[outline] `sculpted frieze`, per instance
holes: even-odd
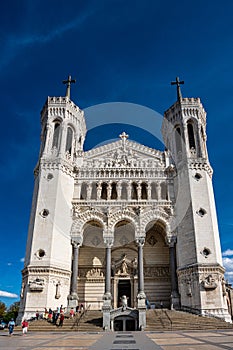
[[[37,277],[37,278],[33,279],[35,280],[30,280],[29,283],[29,287],[30,291],[40,292],[43,291],[45,283],[45,280],[42,278]]]
[[[144,268],[144,276],[147,277],[158,277],[162,278],[167,277],[165,278],[170,277],[170,273],[169,266],[149,266]]]

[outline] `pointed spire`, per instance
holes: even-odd
[[[182,98],[181,89],[180,90],[180,85],[183,85],[184,83],[184,81],[180,81],[178,76],[177,78],[176,76],[176,80],[175,82],[171,82],[171,85],[176,85],[177,87],[177,100],[180,102]]]
[[[66,98],[67,96],[70,100],[70,89],[71,83],[76,83],[76,80],[71,78],[71,76],[69,75],[67,80],[63,80],[63,84],[66,84],[67,85],[66,92]]]

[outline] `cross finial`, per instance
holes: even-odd
[[[128,139],[129,135],[124,132],[118,136],[121,138],[121,139],[123,143],[123,151],[125,151],[126,145],[126,140]]]
[[[71,78],[71,76],[69,75],[67,80],[63,80],[63,84],[66,84],[67,85],[66,92],[66,97],[70,98],[70,89],[71,83],[76,83],[76,80]]]
[[[129,135],[127,135],[124,131],[123,133],[118,136],[123,140],[121,141],[125,142],[126,140],[127,138],[128,140]]]
[[[177,87],[177,100],[180,101],[181,101],[182,97],[180,86],[181,85],[185,84],[184,83],[184,81],[180,81],[178,76],[177,78],[176,76],[176,80],[175,82],[171,82],[171,85],[176,85]]]

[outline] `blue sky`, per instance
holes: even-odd
[[[72,86],[72,99],[83,109],[98,104],[110,102],[130,102],[151,108],[161,114],[174,103],[176,96],[175,88],[170,86],[170,82],[177,76],[186,81],[182,91],[184,97],[200,97],[207,112],[207,125],[209,158],[214,169],[214,185],[224,263],[230,280],[233,273],[233,223],[232,208],[233,186],[229,182],[229,176],[233,171],[231,148],[232,131],[233,53],[232,1],[198,0],[192,1],[122,0],[71,0],[67,1],[51,0],[11,0],[2,2],[0,15],[1,53],[0,57],[1,103],[1,128],[0,149],[2,153],[0,166],[1,186],[1,212],[0,230],[1,234],[0,281],[0,300],[10,304],[19,299],[14,295],[19,295],[33,187],[33,169],[37,161],[40,141],[40,112],[47,96],[64,96],[66,87],[60,82],[70,74],[77,79],[77,84]],[[152,139],[138,129],[117,125],[113,127],[98,128],[88,134],[85,147],[89,148],[107,138],[111,139],[117,137],[120,131],[125,130],[130,134],[130,138],[151,146]]]

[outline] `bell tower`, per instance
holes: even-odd
[[[19,318],[34,316],[35,306],[41,312],[46,308],[55,308],[61,305],[66,306],[70,288],[72,250],[70,233],[72,221],[72,216],[71,212],[74,187],[74,167],[81,162],[86,131],[84,112],[70,100],[70,84],[76,82],[69,77],[63,83],[67,85],[65,97],[48,97],[41,112],[41,145],[38,163],[34,171],[35,177],[34,189],[28,235],[24,268],[22,272],[23,277],[19,315]]]
[[[212,169],[209,162],[206,144],[206,113],[199,98],[182,98],[180,85],[185,83],[177,78],[172,84],[177,86],[177,100],[164,114],[164,119],[162,127],[162,132],[165,144],[171,155],[176,166],[176,176],[174,177],[175,205],[174,219],[170,227],[177,237],[176,251],[177,255],[177,272],[179,288],[181,309],[203,314],[210,314],[230,321],[227,305],[224,276],[216,211],[212,181]]]

